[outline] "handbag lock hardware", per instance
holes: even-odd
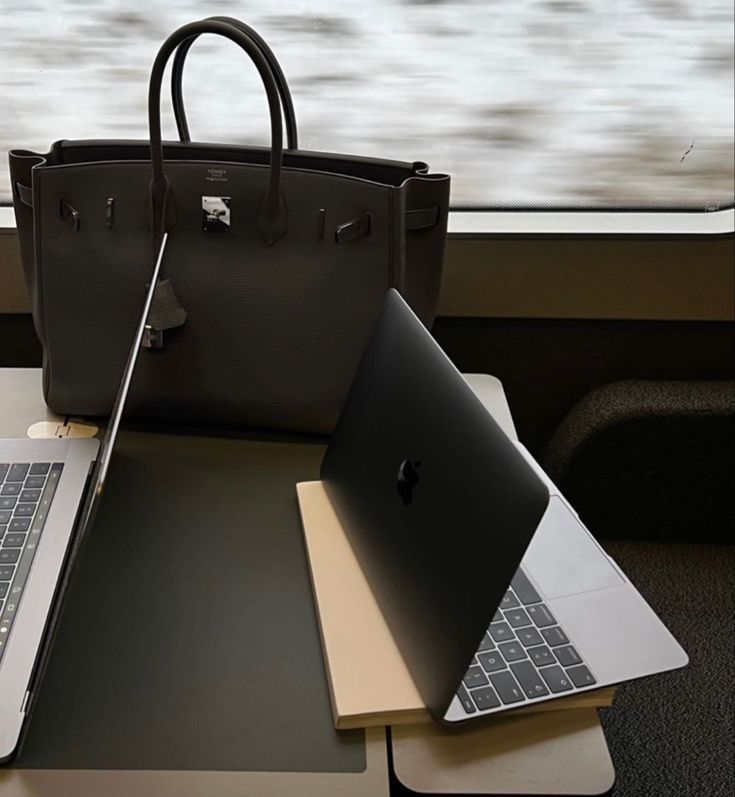
[[[155,329],[149,324],[146,324],[144,328],[141,344],[143,348],[152,349],[163,349],[163,330]]]
[[[371,231],[371,214],[368,212],[364,212],[361,217],[346,222],[338,226],[335,233],[335,240],[337,244],[343,244],[369,235]]]
[[[59,208],[60,218],[75,232],[79,231],[80,221],[80,214],[63,196],[60,200]]]

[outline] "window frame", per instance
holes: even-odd
[[[713,211],[671,211],[599,210],[582,211],[546,210],[502,210],[470,211],[450,209],[448,228],[448,237],[459,237],[561,235],[725,235],[735,232],[735,206]],[[12,206],[0,206],[0,232],[14,231],[16,227],[14,214]]]

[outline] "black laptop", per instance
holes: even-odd
[[[454,723],[683,666],[687,655],[616,564],[603,551],[556,486],[522,445],[509,439],[399,294],[391,289],[364,354],[321,467],[323,484],[424,702],[434,718]]]

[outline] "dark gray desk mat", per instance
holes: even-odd
[[[57,637],[20,756],[12,765],[23,768],[361,772],[366,764],[363,732],[334,731],[295,492],[296,481],[317,478],[322,445],[124,432],[118,440],[106,492],[64,608]]]

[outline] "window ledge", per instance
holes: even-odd
[[[596,211],[592,212],[576,211],[490,211],[476,212],[456,211],[450,213],[448,231],[450,237],[464,237],[508,235],[726,235],[735,231],[735,208],[709,212],[654,212]],[[0,233],[16,231],[13,208],[0,207]]]
[[[735,208],[709,212],[665,211],[508,211],[450,212],[448,232],[452,236],[515,235],[725,235],[735,231]]]

